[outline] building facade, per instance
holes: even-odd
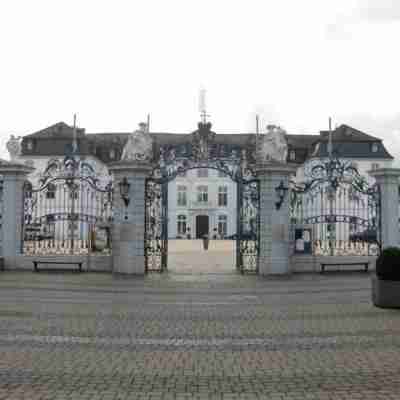
[[[186,170],[169,183],[168,190],[168,238],[200,238],[206,234],[212,237],[228,237],[236,234],[237,216],[237,190],[235,182],[218,170],[208,169]],[[20,144],[21,148],[15,160],[35,168],[30,177],[34,187],[39,182],[45,169],[52,161],[60,159],[73,152],[92,167],[100,178],[105,182],[111,179],[108,168],[109,164],[120,159],[130,133],[86,133],[84,129],[74,129],[65,123],[61,122],[42,130],[25,136]],[[341,125],[333,131],[329,140],[329,132],[322,131],[318,134],[310,135],[286,134],[288,147],[287,162],[297,167],[295,180],[299,182],[306,180],[314,164],[328,158],[329,150],[338,157],[351,161],[361,174],[368,180],[368,171],[384,167],[391,166],[393,159],[384,146],[381,139],[359,131],[346,125]],[[184,146],[185,134],[155,133],[149,132],[158,142]],[[253,139],[254,134],[226,134],[226,139],[233,146]]]

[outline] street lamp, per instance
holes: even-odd
[[[276,207],[276,210],[279,210],[281,207],[285,198],[286,194],[288,190],[288,187],[285,186],[283,181],[281,179],[279,186],[278,185],[275,189],[278,199],[279,200],[275,203]]]
[[[121,197],[124,202],[125,206],[128,207],[130,200],[129,194],[130,184],[125,176],[120,183],[119,181],[119,185],[120,193]]]

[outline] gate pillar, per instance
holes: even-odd
[[[114,163],[109,168],[114,176],[114,218],[112,232],[112,243],[113,272],[118,273],[137,275],[144,275],[145,271],[144,237],[145,233],[145,182],[147,177],[151,170],[151,165],[145,162],[125,161]],[[127,192],[124,199],[121,195],[120,183],[124,181],[130,186],[125,185]]]
[[[285,188],[289,188],[289,180],[291,175],[295,173],[296,168],[289,165],[276,162],[272,163],[257,164],[257,173],[260,183],[260,238],[259,261],[259,275],[279,275],[291,273],[290,268],[289,257],[290,253],[289,228],[289,195],[287,190],[282,203],[278,206],[279,198],[275,189],[280,186],[281,182]]]
[[[24,210],[24,198],[23,194],[24,184],[27,179],[27,175],[35,169],[22,164],[0,160],[0,174],[3,180],[3,195],[1,207],[2,227],[2,255],[5,269],[13,269],[17,268],[17,256],[22,254],[22,242],[23,244],[22,230]]]
[[[376,182],[379,186],[381,199],[380,209],[381,219],[380,223],[381,233],[381,242],[382,248],[393,246],[398,247],[400,239],[399,226],[399,187],[400,169],[394,168],[384,168],[368,172],[370,175],[375,178]]]

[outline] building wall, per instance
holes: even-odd
[[[232,235],[236,233],[236,217],[237,203],[236,183],[229,177],[220,177],[218,170],[208,169],[208,177],[198,177],[198,170],[192,170],[186,171],[186,176],[179,176],[173,181],[169,183],[168,192],[169,221],[168,230],[168,234],[169,238],[176,238],[178,235],[177,229],[178,215],[186,215],[187,227],[190,228],[191,237],[194,238],[196,233],[196,216],[201,215],[205,215],[209,216],[209,235],[213,236],[213,230],[218,227],[218,218],[221,214],[227,216],[227,236]],[[202,203],[197,201],[197,188],[204,185],[208,187],[208,203]],[[177,186],[185,186],[187,189],[186,194],[187,206],[178,206]],[[220,186],[227,186],[227,206],[218,206],[218,191]]]

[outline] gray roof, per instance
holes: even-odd
[[[62,121],[49,127],[24,137],[22,143],[22,154],[28,156],[62,156],[70,152],[72,148],[73,128]],[[343,156],[353,158],[369,158],[390,159],[394,158],[387,151],[380,139],[362,132],[346,125],[341,125],[332,132],[334,149],[339,150]],[[79,151],[80,155],[94,155],[106,163],[114,161],[119,159],[130,132],[100,133],[85,133],[85,129],[77,128],[76,132]],[[311,156],[326,156],[328,136],[329,132],[321,130],[320,134],[287,134],[289,152],[293,150],[296,152],[296,163],[302,163]],[[189,143],[194,132],[188,133],[176,133],[150,132],[157,146],[166,145],[177,145]],[[240,133],[236,134],[223,134],[215,135],[215,143],[242,147],[253,141],[256,135],[249,133]],[[371,143],[378,143],[378,152],[372,152]],[[110,159],[110,150],[114,150],[115,158]],[[27,142],[31,142],[29,148]]]

